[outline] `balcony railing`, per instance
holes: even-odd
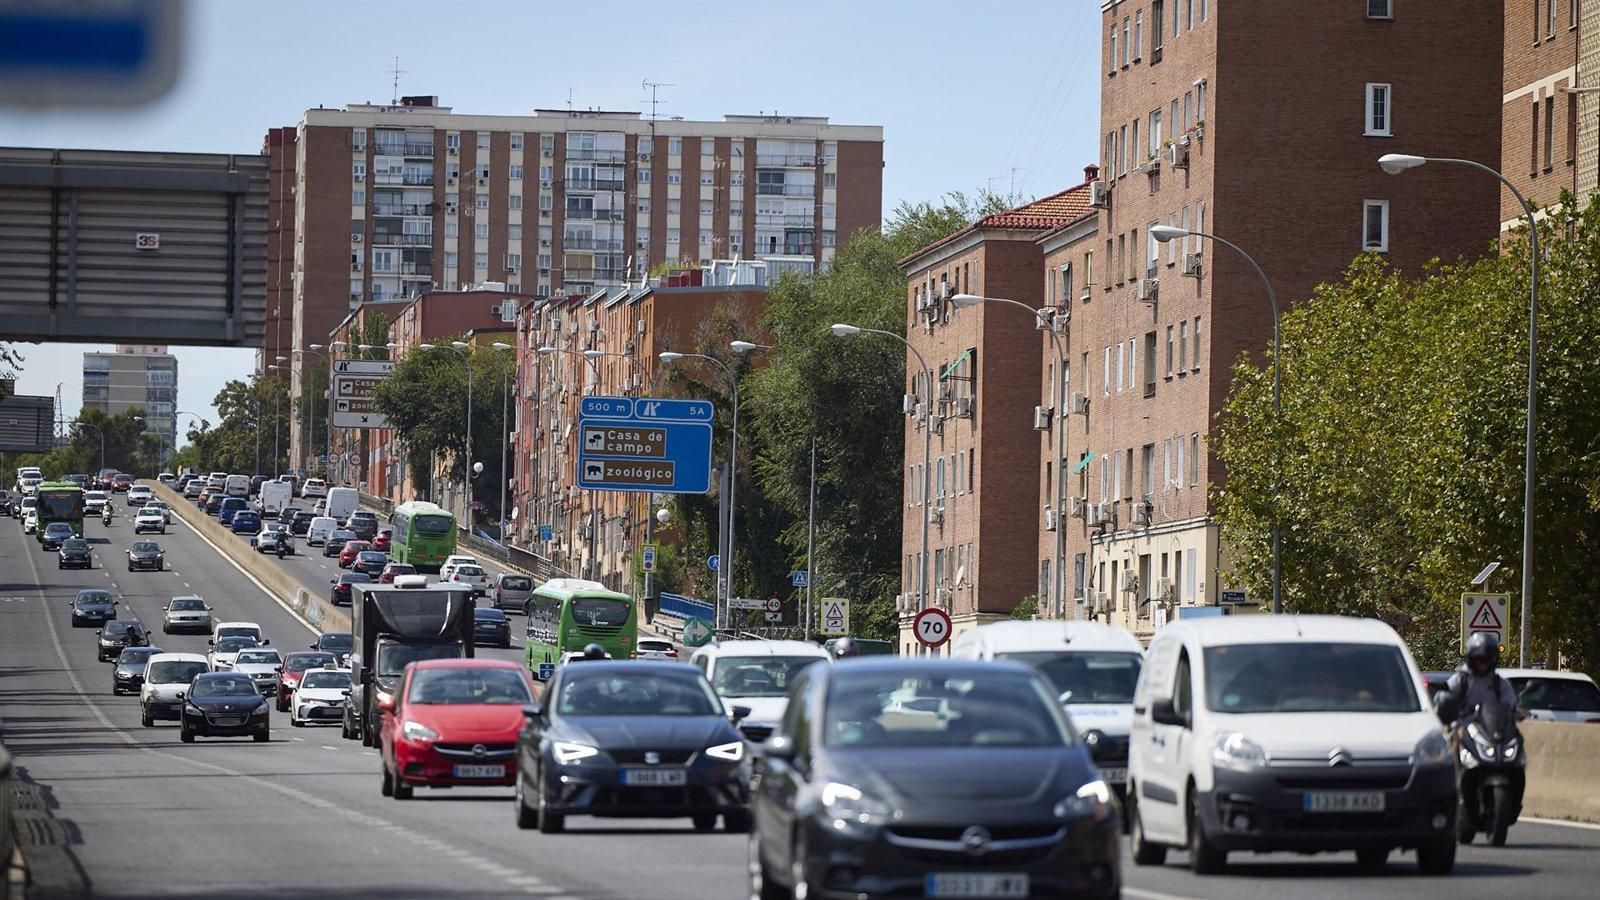
[[[624,242],[620,239],[605,239],[574,237],[563,237],[562,244],[565,250],[599,250],[622,251]]]
[[[815,184],[758,184],[755,192],[759,195],[782,196],[815,196]]]
[[[811,167],[816,165],[816,158],[812,155],[757,154],[757,167]]]
[[[596,211],[591,209],[581,209],[567,208],[564,213],[564,218],[570,220],[591,220],[596,218]]]
[[[435,214],[437,207],[435,203],[419,204],[410,204],[374,203],[373,211],[376,216],[431,216]]]
[[[786,255],[796,255],[809,256],[814,255],[814,244],[810,243],[794,244],[787,243],[783,245],[783,253]]]
[[[566,151],[566,158],[570,160],[588,160],[619,163],[625,162],[626,156],[625,151],[618,151],[587,149],[577,149],[568,147]]]
[[[594,179],[592,189],[596,191],[619,191],[624,190],[624,181],[620,179]]]
[[[425,247],[431,247],[433,242],[433,236],[429,234],[400,234],[380,232],[375,232],[372,243],[375,245]]]
[[[404,173],[402,183],[406,185],[423,186],[431,186],[435,181],[433,173]]]
[[[404,155],[411,157],[421,157],[432,158],[435,152],[433,143],[429,142],[408,142],[404,144]]]

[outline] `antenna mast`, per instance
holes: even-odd
[[[410,74],[408,70],[402,70],[400,67],[399,57],[395,56],[394,65],[392,71],[392,95],[391,106],[398,106],[400,102],[400,96],[398,92],[398,83],[401,75],[406,74]]]

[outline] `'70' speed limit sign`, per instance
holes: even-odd
[[[913,621],[913,628],[916,639],[922,644],[929,647],[939,647],[951,638],[951,620],[948,614],[940,608],[930,607],[918,612]]]

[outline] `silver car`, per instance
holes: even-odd
[[[502,611],[525,612],[530,602],[533,589],[533,582],[530,576],[512,572],[503,572],[496,575],[494,579],[493,595],[494,605]]]
[[[211,609],[200,596],[188,595],[173,598],[163,609],[162,627],[163,633],[169,634],[181,631],[192,631],[202,633],[210,633],[213,625]]]

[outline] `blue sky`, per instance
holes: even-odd
[[[703,119],[760,111],[829,116],[835,123],[883,125],[886,134],[885,206],[989,187],[1035,198],[1082,180],[1082,167],[1096,157],[1098,122],[1098,0],[943,2],[791,0],[787,2],[581,2],[252,2],[248,0],[192,0],[188,8],[184,62],[178,86],[164,99],[138,111],[5,110],[4,144],[22,146],[255,153],[267,127],[294,124],[308,107],[390,99],[396,55],[402,94],[434,94],[461,113],[514,114],[567,104],[612,109],[648,110],[642,80],[663,81],[661,114]],[[227,379],[247,376],[254,359],[249,350],[176,348],[180,361],[179,407],[216,418],[209,402]],[[25,346],[19,393],[53,394],[60,382],[68,417],[80,406],[82,345]]]

